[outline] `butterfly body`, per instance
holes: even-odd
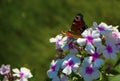
[[[81,38],[82,37],[81,34],[87,27],[83,19],[83,15],[81,14],[77,14],[77,15],[73,21],[72,26],[71,24],[71,29],[69,31],[65,32],[62,33],[65,34],[69,36],[80,37]]]

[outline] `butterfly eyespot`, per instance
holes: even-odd
[[[75,20],[78,21],[80,21],[80,17],[78,15]]]

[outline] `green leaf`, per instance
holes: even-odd
[[[102,80],[100,81],[110,81],[108,79],[108,75],[107,77],[106,73],[102,72],[101,75],[102,73]]]
[[[116,63],[115,62],[114,68],[120,64],[120,57]]]
[[[115,75],[119,75],[120,74],[117,70],[113,69],[110,71],[110,74]]]
[[[118,76],[110,77],[109,76],[109,81],[120,81],[120,75],[116,75]]]

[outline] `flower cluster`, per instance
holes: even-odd
[[[101,71],[103,70],[101,70],[106,62],[106,60],[114,59],[118,58],[117,57],[118,52],[120,52],[120,33],[118,29],[118,26],[106,25],[108,24],[101,22],[103,23],[98,24],[95,22],[94,22],[92,27],[85,30],[81,34],[82,37],[80,38],[72,36],[73,37],[62,34],[57,35],[55,38],[50,38],[50,42],[52,43],[55,42],[56,44],[56,46],[55,47],[59,54],[58,55],[56,59],[51,62],[50,68],[47,72],[48,77],[52,79],[52,81],[68,81],[72,76],[72,75],[76,74],[80,77],[76,77],[79,78],[81,77],[85,81],[92,81],[96,79],[100,79]],[[73,78],[72,81],[74,81]]]
[[[1,65],[0,71],[0,75],[3,76],[3,80],[1,81],[27,81],[29,80],[27,79],[32,77],[32,75],[29,69],[25,67],[21,67],[20,70],[16,68],[12,69],[13,72],[11,72],[10,65],[3,65],[5,64]]]

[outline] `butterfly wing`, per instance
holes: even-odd
[[[85,24],[84,20],[83,19],[83,15],[81,14],[77,14],[77,15],[73,21],[72,25],[71,26],[71,30],[66,32],[63,32],[63,34],[66,34],[68,36],[80,37],[81,38],[82,37],[81,34],[87,27]]]
[[[79,34],[79,35],[87,28],[83,19],[83,15],[81,14],[77,14],[77,15],[73,21],[72,25],[71,26],[71,31],[72,33]]]
[[[66,31],[68,32],[62,32],[62,34],[64,34],[68,36],[73,37],[82,38],[82,36],[77,34],[72,33],[71,31]]]

